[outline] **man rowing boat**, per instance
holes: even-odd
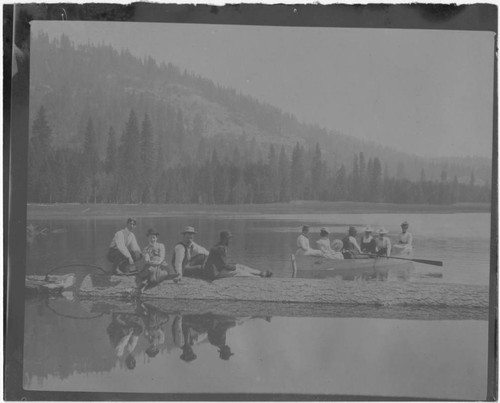
[[[230,240],[232,238],[232,234],[228,231],[220,231],[219,242],[211,249],[203,270],[204,276],[209,279],[215,279],[227,277],[252,277],[256,276],[261,277],[269,277],[273,274],[268,270],[264,272],[239,264],[233,264],[227,263],[227,253]]]
[[[389,232],[383,227],[381,227],[378,231],[379,236],[376,240],[376,254],[379,256],[387,256],[387,257],[391,256],[391,243],[390,239],[386,236]]]
[[[133,233],[137,223],[134,218],[128,218],[126,224],[125,228],[116,232],[110,245],[107,258],[113,264],[112,271],[118,274],[122,274],[135,270],[134,263],[138,261],[142,258],[141,250]]]
[[[191,276],[197,276],[201,275],[202,268],[209,253],[206,249],[194,242],[194,235],[197,233],[193,227],[189,226],[182,231],[183,239],[175,246],[172,258],[172,264],[177,275],[174,281],[180,281],[184,275]]]
[[[358,256],[361,255],[361,251],[360,247],[357,242],[356,237],[357,231],[354,226],[350,226],[348,231],[348,235],[342,239],[343,245],[343,254],[345,259],[352,259],[360,257],[365,257],[363,256]]]

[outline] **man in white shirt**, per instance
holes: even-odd
[[[175,246],[172,258],[172,265],[178,277],[173,281],[180,281],[184,274],[191,275],[201,275],[202,268],[209,254],[208,250],[195,243],[193,240],[196,233],[197,233],[193,227],[189,226],[182,231],[183,240]]]
[[[135,228],[137,224],[136,220],[133,218],[128,218],[125,228],[116,232],[110,245],[107,258],[113,265],[113,271],[118,274],[122,274],[135,270],[134,263],[138,261],[142,258],[142,254],[134,234],[132,232]]]
[[[305,225],[302,228],[302,232],[297,239],[297,248],[296,254],[302,254],[308,256],[313,256],[322,257],[323,253],[319,250],[311,249],[309,241],[309,226]]]

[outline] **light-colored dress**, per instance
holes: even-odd
[[[337,252],[332,249],[331,246],[329,238],[325,237],[317,241],[317,244],[319,248],[323,254],[324,257],[330,259],[344,259],[344,257],[342,253],[341,252]]]
[[[298,250],[297,248],[296,254],[300,254],[308,256],[315,256],[319,257],[323,256],[323,254],[321,250],[312,249],[310,246],[309,240],[304,234],[300,234],[297,240],[297,244]]]
[[[413,253],[413,248],[412,244],[413,240],[412,234],[410,232],[406,232],[404,233],[400,233],[398,237],[398,243],[393,246],[393,251],[395,255],[410,257]]]

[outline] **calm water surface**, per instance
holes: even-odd
[[[224,392],[338,394],[484,400],[486,395],[488,344],[488,322],[484,320],[410,320],[357,317],[312,318],[290,317],[236,317],[163,311],[147,304],[124,304],[122,308],[104,311],[89,309],[84,302],[61,300],[29,300],[26,304],[25,326],[24,385],[27,390],[47,390],[147,392],[169,393],[186,392],[219,393]],[[315,241],[320,226],[328,226],[333,234],[332,238],[340,238],[348,225],[384,225],[395,238],[401,221],[408,220],[414,235],[415,257],[442,260],[444,277],[425,281],[487,285],[489,280],[490,214],[381,214],[373,215],[357,214],[305,215],[301,216],[203,217],[195,215],[139,219],[136,235],[140,244],[146,245],[145,233],[150,226],[161,232],[161,241],[166,244],[168,258],[182,228],[193,224],[199,232],[196,241],[207,248],[213,245],[220,230],[228,229],[234,234],[230,260],[254,267],[273,270],[276,276],[289,277],[291,272],[290,259],[301,224],[310,223]],[[114,232],[123,226],[123,219],[73,219],[64,220],[27,220],[52,232],[38,237],[28,246],[27,269],[29,273],[45,273],[53,267],[68,263],[88,263],[106,267],[105,254]]]

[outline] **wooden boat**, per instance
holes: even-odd
[[[443,307],[460,307],[464,309],[479,308],[489,308],[489,287],[472,285],[433,283],[378,281],[368,283],[351,281],[326,281],[321,279],[240,277],[241,278],[226,278],[211,282],[192,278],[184,278],[178,285],[169,279],[150,289],[141,292],[134,277],[88,274],[76,283],[71,289],[79,299],[133,299],[150,300],[154,299],[177,300],[244,301],[314,304],[364,305],[386,307],[402,306],[411,307],[415,306],[432,308]],[[27,280],[31,280],[33,276],[28,276]]]
[[[319,279],[340,277],[344,280],[354,280],[359,278],[366,279],[389,279],[393,278],[408,279],[413,276],[421,277],[442,277],[442,273],[436,270],[429,269],[424,272],[415,272],[415,265],[410,261],[382,257],[336,260],[319,257],[309,256],[298,254],[292,256],[292,262],[294,277]]]

